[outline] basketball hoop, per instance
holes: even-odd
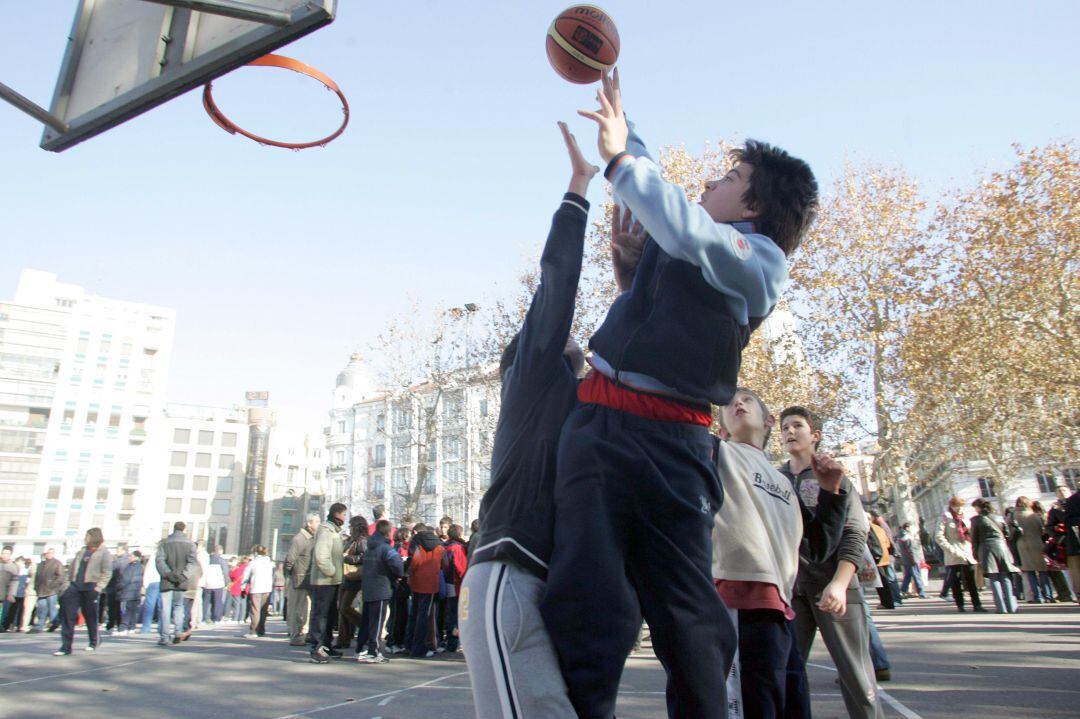
[[[341,135],[347,127],[349,120],[349,106],[345,97],[336,83],[322,72],[292,58],[273,54],[268,54],[248,63],[248,66],[274,67],[291,70],[310,77],[320,82],[329,90],[335,93],[340,99],[344,116],[343,122],[337,130],[328,136],[315,141],[299,143],[289,143],[260,137],[239,127],[227,118],[215,104],[212,94],[212,83],[207,83],[204,88],[203,97],[203,105],[210,117],[217,125],[230,134],[239,134],[261,144],[295,150],[299,150],[326,145]]]

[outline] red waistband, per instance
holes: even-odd
[[[710,412],[672,399],[633,390],[617,384],[598,371],[593,371],[579,384],[577,394],[579,402],[594,403],[651,420],[710,426],[712,422],[712,417]]]

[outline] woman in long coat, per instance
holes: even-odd
[[[979,513],[971,522],[972,549],[980,567],[990,586],[998,613],[1017,613],[1017,602],[1012,590],[1011,575],[1016,569],[1011,560],[1007,543],[1008,531],[1003,518],[995,512],[991,502],[980,499],[976,499],[973,505]]]
[[[1032,509],[1032,502],[1027,496],[1020,496],[1016,501],[1017,511],[1014,516],[1022,534],[1017,543],[1021,561],[1021,568],[1027,577],[1031,591],[1031,603],[1053,602],[1053,592],[1047,565],[1042,552],[1044,542],[1045,520]]]

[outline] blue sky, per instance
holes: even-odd
[[[433,307],[487,302],[508,292],[541,240],[568,176],[556,120],[567,119],[589,154],[596,155],[593,129],[573,111],[593,105],[593,88],[566,84],[549,68],[543,48],[546,27],[567,2],[420,2],[385,4],[341,0],[336,23],[280,51],[322,69],[344,89],[354,112],[348,132],[329,147],[298,153],[262,147],[224,133],[207,119],[196,91],[61,154],[39,150],[40,125],[0,103],[0,297],[12,297],[20,268],[45,269],[101,295],[174,307],[178,314],[177,342],[170,381],[170,400],[215,403],[239,402],[245,389],[268,389],[290,424],[322,424],[336,372],[415,296]],[[620,65],[627,109],[651,145],[684,143],[695,152],[708,140],[751,136],[772,141],[805,158],[826,187],[847,159],[904,165],[930,198],[1010,162],[1012,142],[1031,145],[1077,136],[1080,5],[1072,2],[726,3],[693,1],[674,3],[606,2],[623,38]],[[329,130],[340,117],[331,94],[293,74],[247,68],[214,84],[221,108],[256,131],[300,138]],[[76,1],[7,4],[0,29],[0,80],[43,105],[49,104]],[[602,201],[601,183],[594,182],[589,199]]]

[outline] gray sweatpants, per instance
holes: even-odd
[[[884,719],[884,714],[877,693],[876,679],[869,652],[869,631],[863,608],[858,605],[865,601],[859,590],[849,589],[847,595],[848,607],[842,618],[820,610],[812,598],[805,596],[793,596],[792,607],[796,615],[796,636],[799,650],[804,662],[808,662],[815,633],[819,629],[839,676],[842,694],[849,716],[853,719]]]
[[[459,630],[468,666],[477,719],[529,718],[533,717],[574,719],[576,715],[570,702],[553,647],[539,612],[539,605],[545,586],[542,581],[511,564],[495,561],[470,566],[463,582],[458,608]]]

